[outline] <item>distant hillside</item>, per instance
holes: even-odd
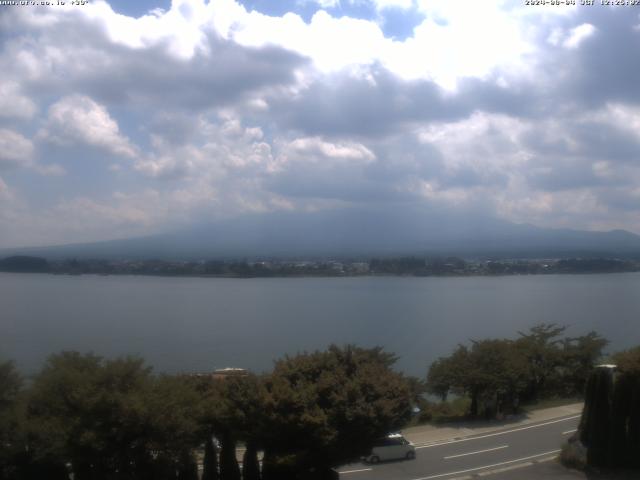
[[[282,258],[305,257],[360,257],[406,255],[450,255],[493,258],[528,257],[615,257],[640,258],[640,236],[622,230],[595,232],[561,229],[546,229],[524,224],[515,224],[493,218],[468,215],[409,210],[383,212],[357,209],[309,213],[284,212],[246,216],[160,235],[92,243],[24,249],[5,249],[0,252],[0,257],[11,255],[32,255],[50,258],[144,258],[175,259],[278,257]]]
[[[49,265],[46,259],[37,257],[20,255],[18,256],[11,256],[0,260],[0,271],[22,273],[22,272],[35,273],[39,272],[43,273],[49,271]]]

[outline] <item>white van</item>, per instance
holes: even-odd
[[[404,459],[415,459],[416,454],[415,447],[412,443],[407,440],[399,433],[390,434],[383,438],[378,440],[374,445],[370,454],[364,458],[365,461],[374,464],[382,461]]]

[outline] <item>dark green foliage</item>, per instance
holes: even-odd
[[[217,451],[211,435],[209,433],[205,442],[205,447],[203,465],[203,471],[202,480],[219,480],[218,468]]]
[[[24,273],[43,273],[49,271],[49,265],[46,259],[38,257],[26,256],[13,256],[0,260],[0,271]]]
[[[193,456],[190,452],[186,451],[180,455],[178,463],[178,469],[177,480],[198,480],[198,476],[197,465]]]
[[[145,402],[151,379],[149,370],[139,359],[122,359],[105,362],[99,357],[68,352],[50,358],[42,372],[35,378],[29,401],[30,418],[34,427],[34,436],[41,452],[69,460],[78,478],[100,477],[111,472],[133,472],[136,465],[148,462],[148,451],[143,447],[149,435]]]
[[[241,476],[239,467],[236,456],[236,442],[232,432],[226,432],[221,435],[220,468],[220,480],[240,480]]]
[[[298,480],[297,471],[297,459],[295,454],[290,454],[280,453],[279,455],[275,455],[268,447],[264,453],[262,468],[262,480]]]
[[[622,390],[618,396],[623,398],[619,401],[628,414],[625,418],[618,419],[616,423],[623,426],[618,428],[617,433],[619,438],[616,439],[617,444],[623,444],[621,464],[631,467],[640,468],[640,346],[619,353],[613,356],[613,360],[618,366],[618,374],[616,380],[616,391],[619,386]]]
[[[197,394],[184,379],[177,377],[153,377],[141,359],[125,358],[107,361],[97,356],[66,352],[50,357],[40,375],[35,377],[28,399],[28,417],[32,448],[41,458],[59,458],[69,462],[76,478],[147,478],[150,471],[156,471],[155,478],[164,478],[172,471],[181,470],[185,476],[191,467],[185,461],[187,453],[197,444],[199,426],[196,421],[194,408],[198,403]]]
[[[590,376],[587,382],[585,405],[579,428],[579,438],[587,448],[587,464],[599,467],[640,467],[640,347],[614,355],[613,360],[618,364],[617,368],[602,367],[595,370]]]
[[[516,412],[521,402],[531,402],[542,398],[579,396],[583,393],[585,381],[607,342],[594,332],[575,338],[560,338],[566,328],[550,324],[540,324],[521,334],[517,340],[499,339],[472,341],[470,347],[459,345],[450,356],[440,358],[431,365],[427,377],[427,392],[438,396],[444,401],[449,393],[467,396],[471,399],[470,414],[473,418],[481,413],[487,416],[504,413]]]
[[[216,434],[221,443],[220,462],[220,478],[224,480],[230,479],[234,480],[240,478],[240,472],[235,453],[236,441],[241,440],[254,445],[260,445],[262,437],[266,392],[263,380],[255,375],[243,375],[224,378],[224,380],[211,382],[204,387],[205,395],[204,403],[205,415],[202,420],[204,424],[209,425]]]
[[[581,440],[588,446],[587,453],[587,461],[590,465],[599,466],[604,466],[608,464],[608,451],[610,442],[611,422],[611,402],[613,391],[613,374],[611,369],[600,368],[595,370],[591,377],[592,381],[588,388],[588,395],[585,401],[588,405],[588,414],[585,419],[584,425],[581,430]]]
[[[586,381],[596,362],[601,358],[603,349],[609,342],[593,331],[581,337],[563,339],[561,346],[561,364],[551,375],[555,382],[555,391],[564,396],[573,396],[584,392]]]
[[[243,463],[242,476],[243,480],[260,480],[260,468],[257,453],[258,455],[258,451],[256,446],[252,441],[246,444],[246,449],[243,456]]]
[[[562,342],[560,336],[565,332],[566,327],[553,324],[542,324],[532,327],[527,333],[519,332],[518,348],[525,357],[528,365],[528,385],[524,395],[527,400],[537,400],[558,387],[558,370],[563,364],[563,354],[560,346]]]
[[[526,361],[515,342],[510,340],[485,340],[472,342],[471,349],[460,345],[450,357],[442,358],[435,362],[429,372],[427,379],[428,388],[431,393],[438,394],[444,399],[449,392],[469,396],[471,400],[470,415],[475,417],[480,413],[490,416],[507,411],[515,411],[519,403],[519,396],[526,386],[527,370]]]
[[[218,382],[207,377],[155,376],[142,360],[135,358],[104,359],[96,355],[67,352],[51,356],[28,390],[22,392],[20,379],[11,364],[0,364],[0,416],[3,447],[16,445],[16,452],[2,448],[2,480],[17,478],[64,478],[71,472],[77,480],[142,480],[194,479],[198,476],[193,452],[205,441],[204,480],[241,480],[241,473],[236,458],[236,444],[239,439],[247,445],[244,463],[244,480],[259,480],[261,475],[257,454],[259,448],[267,448],[263,478],[325,479],[336,476],[330,467],[366,452],[376,438],[403,425],[409,417],[412,402],[422,390],[420,382],[411,382],[390,369],[397,358],[379,349],[341,348],[333,346],[327,351],[288,357],[276,363],[273,374],[265,378],[250,375],[227,378]],[[220,440],[222,446],[218,473],[212,431]],[[20,429],[9,427],[23,417]]]
[[[461,374],[457,371],[458,366],[462,366],[463,362],[461,358],[456,358],[460,355],[466,355],[466,347],[458,347],[451,356],[440,358],[431,364],[428,373],[426,381],[427,391],[431,394],[439,397],[443,403],[446,401],[449,394],[454,388],[460,384]]]
[[[18,457],[21,450],[17,444],[16,440],[23,435],[22,429],[21,416],[19,410],[19,396],[22,384],[22,380],[15,368],[12,362],[0,363],[0,479],[4,480],[11,477],[16,474],[18,467]]]
[[[285,468],[284,459],[293,457],[297,469],[308,473],[313,469],[319,471],[357,457],[367,452],[375,439],[403,425],[410,418],[411,404],[411,391],[406,378],[390,369],[397,358],[379,348],[365,349],[349,346],[342,348],[332,346],[326,351],[287,357],[277,362],[268,382],[268,397],[266,405],[267,425],[265,432],[265,443],[280,462],[272,461],[272,468]]]

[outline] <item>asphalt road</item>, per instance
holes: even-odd
[[[445,480],[462,477],[493,470],[498,470],[534,460],[547,458],[557,454],[562,444],[575,430],[579,421],[579,415],[544,421],[540,423],[524,425],[482,435],[471,436],[461,439],[425,445],[417,445],[416,459],[387,462],[374,465],[363,463],[357,463],[346,465],[338,469],[342,480],[423,480],[440,479]]]

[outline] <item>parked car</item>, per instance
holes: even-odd
[[[371,452],[368,456],[364,457],[364,461],[374,464],[383,461],[403,459],[414,459],[416,455],[416,450],[414,445],[398,433],[394,433],[378,440],[374,445]]]

